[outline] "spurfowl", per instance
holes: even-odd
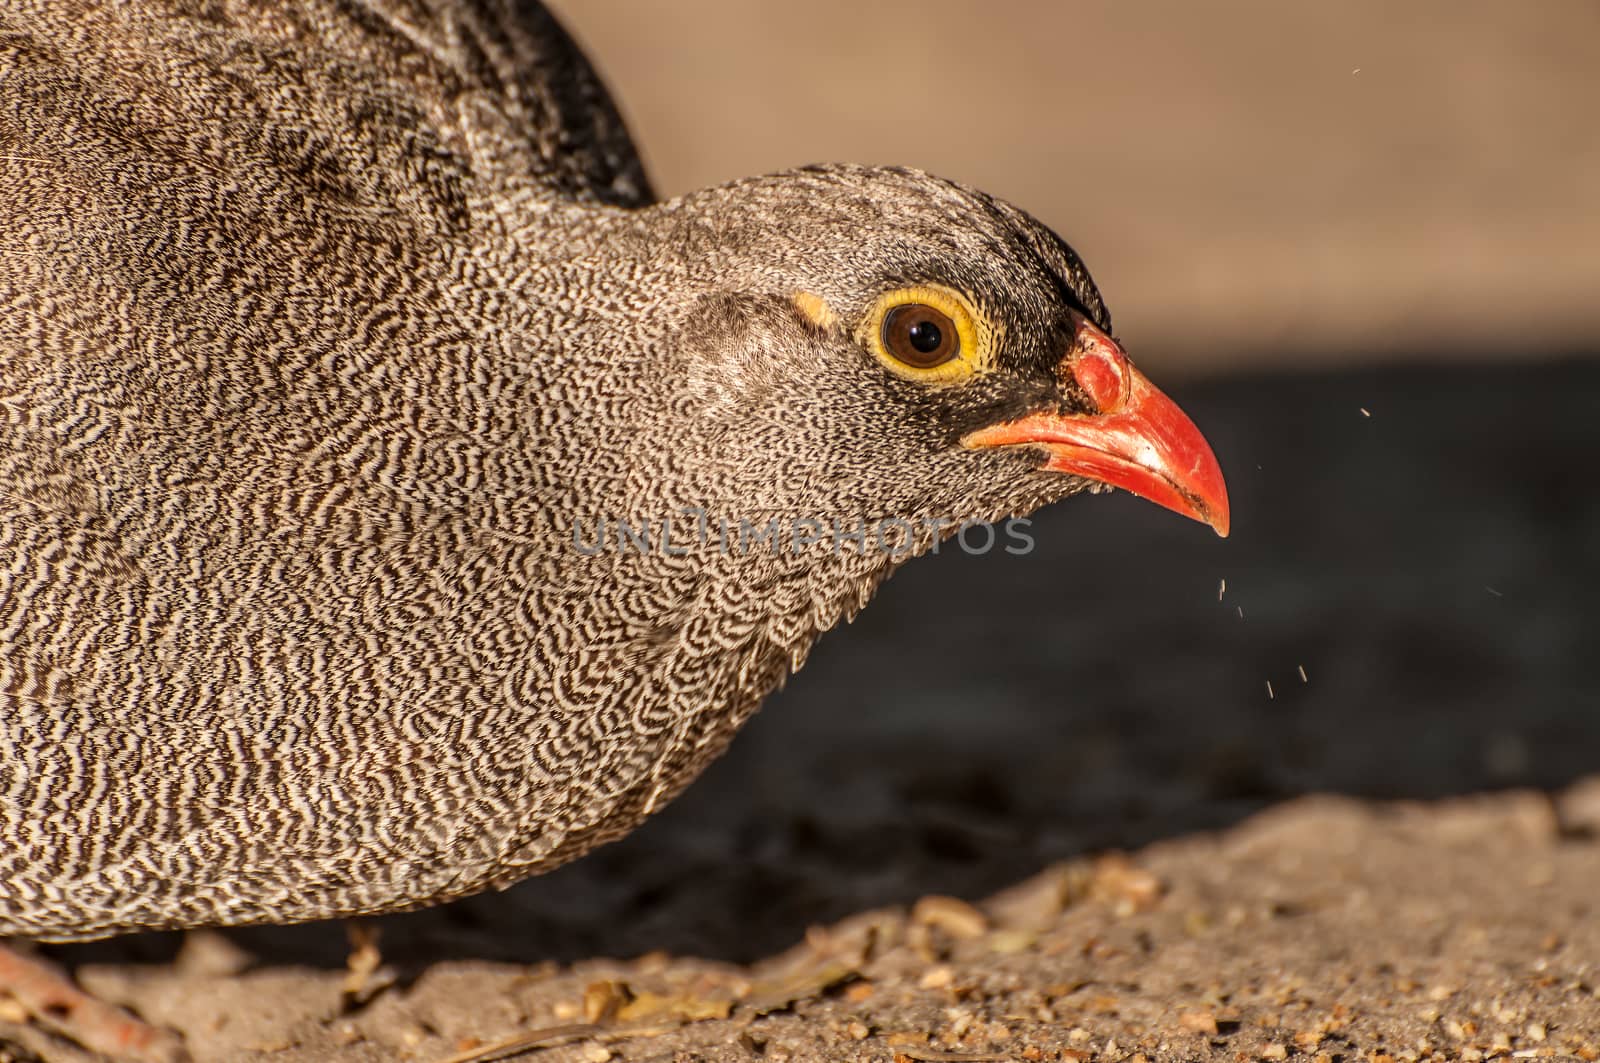
[[[1227,498],[1217,463],[1196,428],[1124,358],[1100,295],[1074,251],[1026,213],[969,188],[912,170],[830,165],[759,177],[657,203],[619,116],[586,61],[547,13],[525,0],[324,0],[272,6],[233,0],[10,0],[0,23],[0,935],[58,941],[149,928],[302,920],[407,909],[514,882],[622,835],[688,784],[828,627],[859,610],[890,571],[963,523],[1021,513],[1096,485],[1118,485],[1227,531]]]

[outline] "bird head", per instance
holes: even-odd
[[[1023,211],[964,186],[910,170],[833,166],[789,172],[702,192],[662,206],[672,262],[688,264],[692,300],[662,368],[672,380],[682,416],[674,422],[695,438],[675,441],[672,451],[721,484],[740,482],[739,496],[792,514],[974,520],[1021,514],[1078,491],[1119,487],[1228,533],[1230,512],[1222,474],[1210,448],[1191,420],[1136,369],[1112,334],[1109,314],[1084,264],[1065,242]]]

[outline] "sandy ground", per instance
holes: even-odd
[[[1600,448],[1600,363],[1489,369],[1371,371],[1223,379],[1172,389],[1215,442],[1233,493],[1235,535],[1229,541],[1123,496],[1071,500],[1038,519],[1029,557],[942,555],[907,567],[852,627],[833,635],[696,786],[632,837],[539,880],[435,910],[380,920],[387,988],[354,1003],[340,999],[347,940],[340,924],[129,938],[50,951],[95,989],[185,1033],[198,1060],[445,1060],[457,1051],[585,1018],[585,998],[611,1034],[644,1026],[652,1035],[551,1047],[548,1060],[968,1059],[1398,1059],[1527,1053],[1589,1060],[1600,1043],[1600,658],[1592,651],[1600,612],[1600,510],[1591,465]],[[74,1060],[61,1046],[7,1026],[0,1036]],[[675,1026],[681,1014],[726,1016]]]
[[[749,969],[657,954],[625,962],[595,959],[557,968],[453,960],[418,969],[362,1006],[341,1006],[341,975],[270,967],[233,973],[244,958],[233,945],[197,934],[170,970],[85,970],[84,983],[186,1033],[197,1059],[286,1061],[502,1059],[495,1046],[521,1047],[550,1060],[1033,1060],[1551,1058],[1594,1060],[1600,1053],[1600,922],[1595,919],[1600,866],[1600,778],[1555,802],[1534,792],[1425,805],[1370,805],[1333,797],[1298,800],[1221,834],[1157,844],[1131,858],[1105,857],[1055,866],[976,906],[946,896],[875,910],[809,934],[805,944]]]

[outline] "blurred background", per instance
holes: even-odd
[[[1135,357],[1191,414],[1215,446],[1234,498],[1232,539],[1125,495],[1074,498],[1037,516],[1033,555],[972,557],[950,550],[907,566],[851,627],[831,634],[700,782],[631,838],[511,891],[385,921],[387,957],[477,955],[521,962],[667,950],[743,961],[794,944],[809,925],[940,891],[977,899],[1063,858],[1226,826],[1268,805],[1313,791],[1410,800],[1527,786],[1556,790],[1600,769],[1600,3],[1539,3],[1090,2],[551,0],[614,89],[662,195],[818,160],[915,164],[1001,194],[1048,221],[1085,255]],[[240,932],[264,955],[343,964],[343,932],[326,926]],[[132,948],[171,949],[173,938],[147,934]]]
[[[975,185],[1017,203],[1057,229],[1088,261],[1137,360],[1150,369],[1392,362],[1397,357],[1508,360],[1593,345],[1600,328],[1600,3],[1555,0],[1528,7],[1487,0],[1322,3],[1234,0],[1204,4],[1102,0],[811,0],[783,3],[742,0],[551,0],[613,89],[662,196],[800,164],[831,161],[909,164]]]

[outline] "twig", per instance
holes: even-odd
[[[914,1060],[930,1063],[1003,1063],[1013,1057],[1009,1054],[945,1051],[924,1047],[896,1045],[892,1051]]]
[[[455,1054],[436,1063],[487,1063],[492,1060],[500,1060],[535,1049],[553,1046],[596,1035],[602,1031],[599,1026],[589,1023],[579,1023],[547,1027]]]
[[[449,1056],[435,1063],[490,1063],[511,1058],[529,1052],[585,1039],[610,1042],[642,1037],[657,1036],[679,1029],[685,1023],[644,1025],[625,1027],[605,1027],[592,1023],[575,1023],[542,1028]]]

